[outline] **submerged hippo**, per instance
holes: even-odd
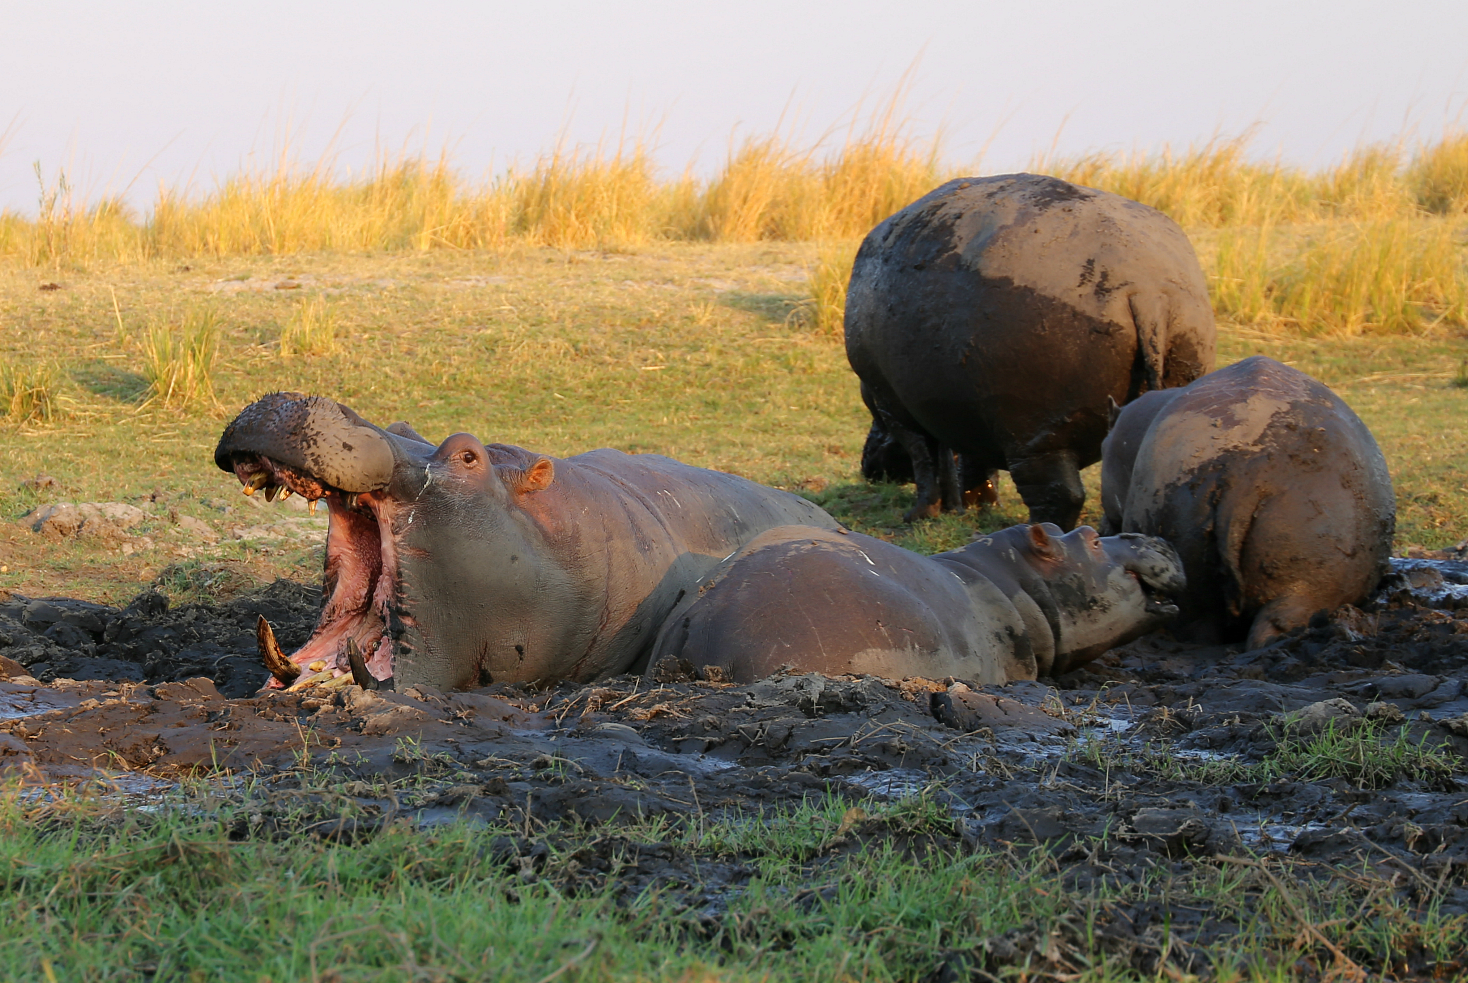
[[[226,429],[214,455],[219,468],[237,475],[249,493],[262,488],[267,499],[293,493],[326,503],[331,517],[326,547],[323,613],[309,642],[285,660],[262,622],[261,650],[280,685],[307,667],[307,678],[351,676],[369,687],[390,679],[447,689],[492,681],[586,680],[639,668],[665,615],[727,556],[765,529],[795,524],[834,530],[836,521],[807,500],[730,474],[692,467],[663,457],[598,450],[562,460],[456,433],[435,447],[401,422],[383,430],[330,399],[277,392],[246,407]]]
[[[1177,548],[1187,574],[1188,590],[1181,600],[1180,631],[1201,642],[1245,637],[1252,649],[1283,632],[1307,624],[1313,614],[1364,600],[1387,570],[1394,529],[1395,501],[1387,464],[1371,433],[1351,409],[1327,387],[1303,373],[1264,356],[1255,356],[1207,375],[1182,389],[1149,395],[1122,410],[1103,449],[1102,494],[1107,530],[1163,536]]]
[[[889,679],[918,675],[997,683],[1065,672],[1164,623],[1178,611],[1168,598],[1183,588],[1182,568],[1166,542],[1133,534],[1102,539],[1088,526],[1066,534],[1050,523],[1014,526],[982,538],[964,548],[928,557],[861,534],[787,526],[763,533],[722,564],[710,581],[676,607],[660,632],[649,667],[716,668],[733,681],[748,682],[789,666],[802,672],[875,674]]]
[[[854,262],[845,309],[846,351],[873,419],[862,466],[869,480],[913,474],[917,497],[908,519],[964,508],[965,500],[991,500],[994,469],[1009,469],[1033,520],[1074,527],[1085,498],[1078,470],[1097,461],[1108,426],[1108,399],[1124,404],[1145,391],[1187,384],[1213,367],[1217,336],[1206,283],[1190,241],[1175,222],[1153,209],[1122,197],[1043,176],[1016,174],[951,181],[888,218],[865,238]]]

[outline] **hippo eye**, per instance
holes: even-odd
[[[477,455],[471,450],[464,450],[459,456],[463,464],[467,466],[473,466],[477,461]]]

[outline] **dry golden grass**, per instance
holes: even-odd
[[[212,375],[220,338],[217,315],[210,309],[194,307],[187,311],[176,325],[171,319],[152,324],[140,340],[142,351],[142,374],[147,383],[147,396],[143,405],[166,409],[182,409],[198,405],[217,406]]]
[[[844,312],[848,283],[859,243],[855,239],[822,244],[806,281],[808,298],[796,313],[815,331],[823,335],[842,336],[844,328]]]
[[[82,270],[92,264],[213,257],[548,247],[562,250],[642,247],[661,240],[853,242],[893,212],[955,175],[940,167],[938,140],[919,141],[901,115],[901,92],[870,114],[804,145],[785,130],[733,143],[722,170],[707,181],[686,174],[664,180],[641,138],[588,149],[559,147],[527,169],[513,168],[480,187],[467,183],[444,157],[387,157],[365,174],[343,177],[331,156],[308,167],[284,153],[268,166],[233,176],[205,195],[162,187],[145,221],[113,199],[82,207],[62,175],[48,179],[38,167],[41,206],[35,219],[0,213],[0,255],[31,267]],[[1468,214],[1468,135],[1451,131],[1436,142],[1411,148],[1404,142],[1359,146],[1334,166],[1311,172],[1249,156],[1250,136],[1220,137],[1181,152],[1092,154],[1068,159],[1035,161],[1032,168],[1129,197],[1166,211],[1199,239],[1220,314],[1269,330],[1321,333],[1421,332],[1436,325],[1468,323],[1462,241]],[[824,332],[840,324],[846,257],[823,247],[804,310]]]
[[[1419,333],[1442,324],[1468,324],[1468,278],[1464,274],[1462,249],[1454,223],[1441,219],[1392,217],[1372,220],[1330,223],[1294,230],[1270,226],[1222,231],[1217,240],[1210,268],[1215,308],[1220,314],[1246,324],[1289,329],[1308,334]]]
[[[0,364],[0,414],[17,424],[48,421],[61,415],[63,398],[61,391],[63,373],[55,364],[22,365],[18,364]]]

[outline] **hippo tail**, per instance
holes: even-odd
[[[1134,293],[1127,298],[1138,339],[1137,361],[1141,370],[1141,385],[1136,388],[1138,393],[1162,389],[1165,375],[1165,357],[1168,341],[1168,322],[1167,299],[1162,293]]]

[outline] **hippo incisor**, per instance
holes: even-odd
[[[1249,648],[1258,648],[1279,634],[1307,624],[1313,614],[1364,600],[1387,570],[1394,530],[1395,502],[1388,465],[1368,428],[1333,391],[1300,371],[1263,356],[1254,356],[1209,374],[1183,388],[1150,393],[1121,410],[1104,445],[1102,479],[1104,530],[1162,536],[1176,547],[1186,571],[1187,591],[1180,599],[1179,633],[1195,641],[1226,641],[1246,636]]]
[[[1068,530],[1078,521],[1085,495],[1078,470],[1098,460],[1108,421],[1108,399],[1123,404],[1147,391],[1186,384],[1213,368],[1217,334],[1204,276],[1186,234],[1169,217],[1136,201],[1040,175],[1015,174],[952,180],[883,221],[864,239],[853,265],[845,309],[845,347],[873,421],[861,462],[867,479],[916,480],[916,500],[908,519],[993,499],[994,469],[1008,469],[1034,521],[1051,521]]]
[[[1165,623],[1178,611],[1168,598],[1183,589],[1182,570],[1173,550],[1163,541],[1131,534],[1101,539],[1089,526],[1064,534],[1054,524],[1017,525],[983,537],[961,549],[928,557],[861,534],[787,526],[764,532],[723,563],[703,587],[685,597],[668,618],[655,645],[649,671],[715,669],[733,681],[748,682],[784,668],[828,674],[867,673],[889,678],[920,676],[996,683],[1062,673]]]
[[[836,521],[807,500],[730,474],[688,466],[657,455],[630,455],[607,448],[560,460],[458,433],[433,446],[403,422],[379,429],[345,406],[321,397],[276,392],[246,407],[223,433],[214,457],[219,468],[237,475],[248,493],[263,489],[266,499],[294,492],[329,508],[322,615],[310,640],[287,659],[279,652],[268,626],[261,623],[261,649],[278,685],[353,679],[364,685],[425,683],[443,689],[497,681],[587,680],[640,668],[659,627],[671,608],[732,552],[766,529],[793,524],[834,530]]]

